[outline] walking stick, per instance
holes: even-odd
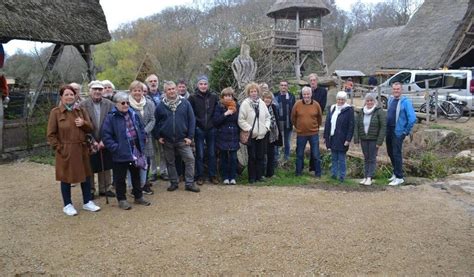
[[[101,166],[102,172],[106,171],[104,169],[104,167],[103,154],[102,149],[99,150],[100,154]],[[108,197],[107,191],[108,193],[107,186],[106,188],[105,195],[106,199],[106,203],[108,206],[109,202]]]

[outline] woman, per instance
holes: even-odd
[[[129,99],[131,108],[138,114],[144,126],[145,131],[146,135],[146,141],[144,149],[144,153],[146,157],[147,161],[147,169],[141,169],[140,174],[140,179],[143,193],[150,195],[154,193],[150,187],[150,183],[147,179],[150,167],[150,162],[151,158],[154,154],[154,151],[152,143],[152,135],[151,133],[154,127],[155,123],[155,119],[154,115],[155,107],[154,103],[151,99],[147,99],[144,95],[144,91],[143,90],[144,84],[136,80],[131,83],[129,87],[130,95]]]
[[[238,106],[234,98],[234,91],[230,86],[221,92],[220,101],[216,107],[213,116],[213,123],[216,130],[216,145],[220,153],[220,163],[221,175],[223,179],[223,184],[228,185],[236,185],[237,165],[237,151],[240,147],[239,142],[238,111]]]
[[[340,183],[344,182],[346,171],[346,152],[348,151],[350,142],[352,138],[354,130],[354,112],[352,107],[346,103],[347,99],[347,93],[343,91],[339,91],[336,96],[336,104],[332,105],[326,119],[324,133],[324,138],[327,149],[331,151],[332,164],[331,171],[333,179],[339,179]]]
[[[264,154],[265,152],[265,135],[270,129],[270,115],[265,103],[259,97],[260,88],[257,84],[252,82],[246,85],[244,92],[247,97],[243,101],[240,108],[238,119],[238,126],[244,131],[250,132],[249,141],[247,148],[248,156],[248,178],[250,184],[259,181],[263,181]]]
[[[102,137],[105,147],[112,153],[113,167],[113,178],[116,185],[116,194],[120,209],[128,210],[132,208],[126,199],[126,185],[125,181],[127,170],[130,171],[133,190],[132,191],[135,198],[134,204],[149,206],[151,203],[144,199],[140,183],[140,169],[146,168],[146,163],[143,163],[144,158],[145,138],[146,136],[144,127],[139,116],[134,110],[130,108],[129,95],[125,92],[119,92],[113,96],[115,106],[106,118],[102,128]]]
[[[266,142],[266,160],[265,177],[270,178],[274,175],[275,169],[275,147],[283,145],[282,140],[282,134],[278,127],[279,118],[278,115],[278,111],[275,104],[273,104],[273,93],[265,89],[262,94],[262,98],[269,112],[270,116],[270,131],[266,134],[265,138]],[[262,84],[259,85],[262,87]]]
[[[72,203],[71,196],[71,183],[81,183],[81,187],[83,198],[83,209],[94,212],[100,211],[100,207],[96,205],[91,199],[91,186],[89,178],[92,174],[89,159],[89,150],[86,141],[86,134],[91,132],[93,129],[89,116],[83,108],[75,107],[76,93],[73,87],[69,86],[65,86],[60,89],[60,105],[51,110],[48,123],[47,134],[48,142],[55,151],[55,160],[56,180],[60,181],[62,198],[64,203],[63,211],[66,215],[73,216],[78,214]]]
[[[360,141],[364,159],[364,178],[359,184],[370,186],[372,183],[376,167],[376,158],[379,147],[382,145],[386,134],[386,118],[384,110],[380,107],[378,107],[376,99],[373,94],[370,93],[366,95],[364,100],[365,104],[361,112],[358,113],[355,119],[354,143],[358,144]]]

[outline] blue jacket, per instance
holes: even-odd
[[[185,138],[193,139],[194,137],[196,123],[194,113],[190,103],[185,99],[183,97],[175,112],[171,111],[169,107],[162,103],[156,107],[155,114],[156,123],[153,132],[154,139],[164,138],[166,142],[172,143],[183,142]]]
[[[330,136],[331,130],[331,121],[333,113],[334,112],[333,107],[331,107],[326,118],[325,126],[324,131],[324,137],[326,144],[326,148],[336,151],[342,151],[346,152],[350,146],[344,146],[345,141],[351,141],[353,136],[354,130],[354,112],[353,107],[349,106],[342,109],[341,112],[337,118],[335,131],[333,136]]]
[[[108,114],[103,123],[101,133],[102,139],[105,146],[112,154],[112,160],[115,162],[133,162],[132,149],[126,134],[126,122],[123,114],[114,107]],[[145,140],[146,136],[143,124],[140,119],[138,114],[129,108],[128,113],[134,124],[138,139],[138,146],[141,153],[144,153]]]
[[[403,135],[409,135],[413,127],[416,122],[416,115],[412,104],[410,100],[405,96],[401,96],[397,108],[396,113],[396,117],[395,136],[400,137]],[[388,107],[389,107],[394,98],[391,96],[388,100]]]
[[[239,107],[237,105],[237,112],[233,113],[232,115],[226,116],[224,114],[227,110],[223,104],[219,103],[216,107],[213,116],[213,124],[216,129],[216,145],[218,149],[223,150],[238,150],[240,146],[239,143],[239,135],[240,129],[238,125],[238,111]]]

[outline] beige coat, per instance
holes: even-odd
[[[259,116],[255,123],[251,138],[263,139],[268,131],[270,130],[271,118],[267,107],[263,100],[259,99]],[[254,109],[251,104],[252,100],[246,98],[242,103],[239,110],[238,124],[241,129],[245,131],[249,131],[252,127],[256,114]]]
[[[56,180],[68,183],[77,183],[84,182],[87,176],[92,176],[89,158],[89,152],[85,137],[86,133],[92,132],[93,128],[88,113],[82,108],[76,108],[70,112],[65,109],[64,104],[51,110],[48,123],[47,134],[48,142],[56,152],[55,158],[56,164]],[[76,127],[75,120],[78,116],[84,119],[84,125],[80,127]]]

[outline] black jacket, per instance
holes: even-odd
[[[208,130],[214,127],[212,117],[217,104],[220,101],[217,95],[209,90],[205,93],[203,93],[196,88],[194,95],[193,93],[188,99],[193,109],[196,120],[196,127],[197,127],[203,130]]]

